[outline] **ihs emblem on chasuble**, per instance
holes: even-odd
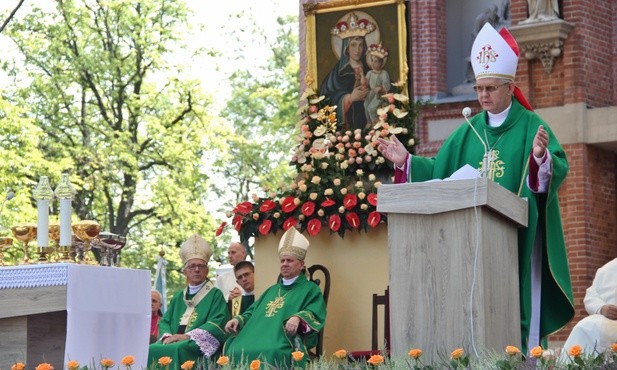
[[[272,317],[276,314],[279,309],[283,308],[285,301],[284,302],[284,297],[279,296],[274,299],[274,300],[269,302],[266,307],[266,312],[265,316],[268,317]]]
[[[499,150],[491,150],[489,153],[489,160],[490,166],[487,177],[494,181],[498,178],[504,177],[505,169],[505,165],[504,161],[499,158]],[[480,161],[480,172],[484,172],[484,165],[483,161]]]

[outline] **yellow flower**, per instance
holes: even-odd
[[[170,357],[166,356],[165,356],[158,359],[158,364],[164,366],[168,366],[171,364],[172,360]]]
[[[344,359],[347,358],[347,354],[346,350],[342,349],[341,349],[334,352],[334,356],[340,359]]]
[[[297,362],[301,361],[304,356],[304,353],[300,351],[296,351],[292,352],[292,358]]]
[[[78,361],[72,360],[67,363],[66,368],[69,370],[77,370],[79,368],[79,364]]]
[[[252,370],[256,370],[260,369],[261,365],[261,364],[260,360],[253,360],[250,364],[250,369]]]
[[[530,352],[531,357],[536,358],[541,358],[543,354],[543,350],[541,346],[537,346],[533,348],[532,348]]]
[[[569,348],[568,354],[573,357],[580,357],[583,352],[583,350],[581,346],[579,345],[575,345]]]
[[[227,365],[229,362],[229,357],[225,356],[220,356],[218,360],[216,362],[218,365],[223,366]]]
[[[112,360],[108,358],[105,358],[100,361],[101,366],[102,366],[107,369],[107,368],[111,367],[115,365],[115,362]]]
[[[381,364],[384,362],[384,357],[380,355],[372,355],[367,362],[368,363],[374,366]]]
[[[48,363],[42,363],[35,367],[35,370],[52,370],[54,369],[52,365]]]
[[[181,365],[181,369],[184,370],[191,370],[193,368],[195,361],[187,360]]]
[[[130,355],[126,355],[128,356],[124,356],[121,360],[121,363],[126,366],[130,366],[134,364],[135,362],[135,357]]]
[[[464,350],[461,348],[456,348],[451,354],[451,359],[453,359],[453,360],[461,358],[464,354]]]
[[[520,351],[517,347],[513,346],[507,346],[505,347],[505,351],[509,356],[513,356],[519,353],[520,353]]]
[[[25,364],[21,362],[18,362],[13,365],[12,364],[11,370],[25,370]]]
[[[423,352],[421,349],[411,349],[408,353],[409,357],[416,359],[418,359],[422,356]]]
[[[617,353],[617,343],[612,343],[610,347],[612,351]]]

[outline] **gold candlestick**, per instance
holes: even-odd
[[[12,232],[15,238],[22,242],[22,247],[24,254],[23,260],[21,264],[30,264],[29,251],[29,243],[36,238],[37,228],[36,224],[30,223],[23,223],[12,227]]]
[[[13,238],[9,237],[0,237],[0,266],[4,266],[4,252],[3,252],[5,248],[8,248],[13,245]]]
[[[50,222],[49,227],[49,239],[53,244],[53,248],[51,244],[49,248],[52,248],[52,258],[54,262],[61,262],[59,261],[66,262],[68,259],[68,247],[65,257],[61,253],[61,249],[59,245],[60,235],[60,227],[58,222]]]

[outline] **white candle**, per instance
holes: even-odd
[[[71,221],[72,207],[70,198],[61,198],[59,201],[60,205],[59,209],[60,237],[60,246],[68,246],[72,245],[72,228]]]
[[[37,243],[39,247],[49,247],[49,208],[50,200],[44,199],[38,199],[37,202],[38,219],[37,226]]]

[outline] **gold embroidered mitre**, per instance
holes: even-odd
[[[212,251],[207,242],[198,234],[194,234],[185,241],[181,247],[180,252],[180,256],[182,263],[186,266],[187,262],[192,259],[201,259],[207,263],[212,255]]]
[[[305,237],[293,227],[290,227],[283,235],[279,243],[278,254],[279,252],[279,257],[286,256],[291,256],[296,258],[299,260],[304,260],[307,250],[309,246],[309,240]]]

